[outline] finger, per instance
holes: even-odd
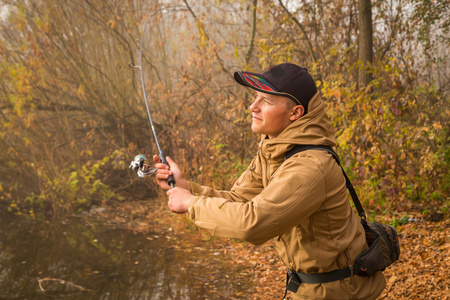
[[[172,165],[177,166],[177,164],[168,156],[167,155],[166,159],[170,167],[172,167]]]
[[[167,180],[169,176],[173,174],[173,172],[171,171],[162,172],[164,171],[160,172],[157,172],[155,177],[160,180]]]
[[[161,179],[161,180],[166,178],[168,174],[169,171],[165,170],[162,170],[158,169],[158,171],[156,173],[156,178]]]
[[[156,168],[161,169],[169,169],[169,166],[165,164],[161,163],[156,163],[155,166]]]
[[[167,180],[157,180],[158,185],[163,189],[166,190],[170,190],[170,185],[169,187],[166,181]]]
[[[157,155],[155,155],[153,156],[153,160],[155,163],[155,168],[162,169],[168,169],[169,167],[165,164],[162,163],[160,159]]]
[[[153,156],[153,161],[156,163],[161,163],[161,162],[158,156],[156,155]]]

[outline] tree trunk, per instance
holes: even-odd
[[[257,0],[253,0],[252,9],[252,21],[251,36],[250,43],[245,59],[245,66],[248,67],[253,49],[256,30],[256,16]]]
[[[359,68],[358,77],[358,86],[361,87],[368,84],[371,80],[371,76],[370,71],[368,67],[373,63],[373,38],[372,19],[371,0],[358,0],[359,6],[359,21],[358,25],[359,29],[359,39],[358,43],[359,51],[359,60],[361,64]]]

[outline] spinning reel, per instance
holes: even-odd
[[[135,171],[140,178],[145,178],[146,176],[150,176],[155,172],[159,169],[158,168],[152,169],[151,168],[145,155],[141,154],[137,154],[134,158],[129,167],[131,169]]]

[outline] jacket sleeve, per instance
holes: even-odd
[[[272,179],[268,185],[247,202],[233,202],[221,197],[195,196],[190,202],[188,210],[190,219],[198,226],[210,230],[217,236],[244,240],[256,244],[261,244],[272,238],[281,235],[299,223],[301,219],[307,217],[320,208],[326,197],[325,180],[322,171],[317,164],[305,157],[290,159],[284,162],[275,173]],[[239,192],[253,193],[244,189]],[[253,188],[249,185],[248,189]]]
[[[263,190],[263,186],[261,177],[260,172],[260,166],[257,162],[259,161],[257,155],[252,161],[245,172],[241,174],[241,175],[234,185],[230,191],[220,190],[216,190],[212,188],[204,186],[191,182],[189,182],[191,189],[193,195],[198,196],[205,196],[209,198],[222,198],[228,201],[233,202],[246,202],[250,201]]]

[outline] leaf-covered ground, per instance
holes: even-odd
[[[160,207],[150,206],[146,203],[139,203],[135,202],[108,208],[107,213],[102,216],[113,222],[122,224],[133,230],[146,231],[158,228],[166,232],[169,227],[170,233],[181,247],[198,247],[207,248],[223,254],[223,259],[232,264],[242,264],[242,274],[236,274],[235,278],[229,280],[239,280],[239,278],[252,278],[254,286],[245,296],[241,293],[235,295],[235,299],[281,299],[284,293],[285,279],[285,267],[280,261],[274,249],[273,243],[269,242],[261,246],[255,246],[248,243],[212,237],[207,231],[197,229],[186,217],[172,214],[163,205]],[[448,232],[450,225],[450,221],[433,222],[425,220],[419,220],[397,227],[401,240],[401,259],[385,271],[387,285],[379,299],[450,299],[450,280],[449,237]],[[379,220],[384,222],[388,217],[384,216],[385,220]],[[205,264],[214,262],[204,261]]]

